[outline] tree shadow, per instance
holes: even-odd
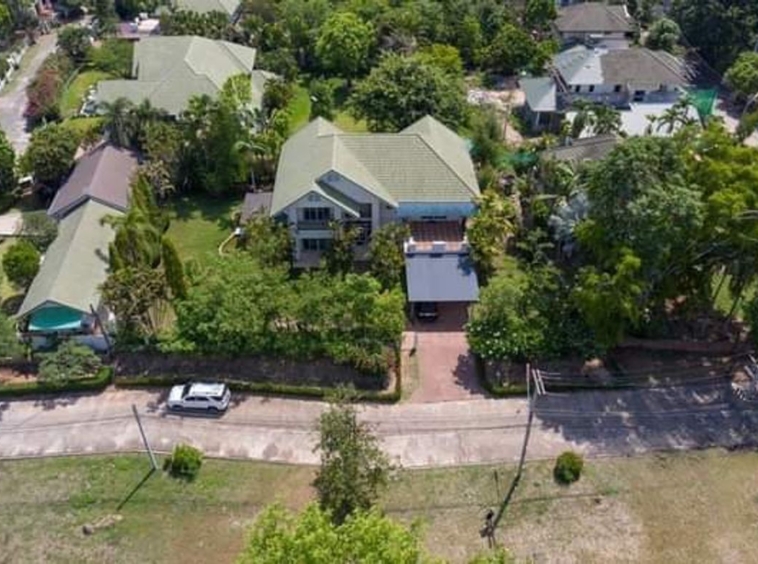
[[[181,196],[173,198],[168,201],[168,208],[172,213],[174,219],[181,221],[188,221],[198,217],[206,221],[217,223],[222,230],[231,230],[235,227],[231,217],[233,209],[242,203],[244,196],[235,194],[220,196],[215,198],[205,194],[193,194],[188,196]]]
[[[724,382],[617,391],[598,391],[552,394],[536,397],[536,420],[544,428],[553,429],[566,439],[585,447],[590,454],[628,455],[657,450],[700,449],[712,447],[739,448],[758,445],[758,413],[733,395],[729,381]]]
[[[486,398],[490,396],[482,386],[477,376],[475,363],[472,354],[462,354],[458,356],[458,362],[453,372],[455,385],[466,390],[473,395],[481,396]]]
[[[7,298],[3,300],[0,306],[4,314],[8,316],[12,316],[16,314],[20,307],[23,302],[25,295],[22,293],[18,293]]]

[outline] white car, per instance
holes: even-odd
[[[226,384],[218,383],[187,383],[189,384],[175,386],[171,389],[167,403],[169,409],[176,410],[198,410],[210,412],[221,412],[226,410],[229,406],[231,394]]]

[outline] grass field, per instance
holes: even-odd
[[[309,122],[311,103],[308,89],[299,85],[295,87],[293,99],[289,102],[290,122],[290,134],[294,134]]]
[[[368,127],[365,121],[357,121],[346,111],[344,110],[337,113],[334,120],[335,125],[344,131],[358,133],[368,131]]]
[[[208,261],[211,256],[217,255],[220,243],[232,233],[231,215],[235,207],[241,204],[243,197],[235,198],[223,197],[219,199],[193,194],[193,195],[172,200],[170,212],[171,223],[168,234],[175,244],[182,260],[189,260],[193,259],[203,262]]]
[[[0,462],[0,553],[7,562],[231,562],[242,546],[246,529],[262,507],[276,500],[296,510],[312,499],[312,468],[207,460],[196,483],[185,484],[156,473],[119,511],[118,506],[141,480],[147,469],[146,457],[92,457]],[[702,452],[623,459],[588,461],[582,480],[567,489],[553,483],[550,462],[528,464],[521,483],[495,537],[522,561],[533,558],[541,562],[751,562],[758,546],[754,528],[758,513],[758,453]],[[479,533],[485,511],[507,490],[513,467],[484,467],[402,472],[381,504],[390,515],[405,522],[419,521],[430,551],[452,562],[463,562],[486,546]],[[98,530],[91,537],[81,534],[82,524],[92,524],[117,514],[122,518],[111,528]]]
[[[71,82],[61,95],[60,107],[61,115],[65,118],[71,117],[77,115],[82,103],[84,97],[90,87],[102,80],[113,78],[111,74],[96,70],[86,70],[78,74]]]

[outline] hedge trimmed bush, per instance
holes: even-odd
[[[200,450],[189,445],[184,444],[180,444],[174,447],[173,453],[164,461],[164,470],[168,471],[171,476],[189,481],[194,480],[197,476],[202,465],[203,455]]]
[[[16,384],[8,384],[0,385],[0,398],[5,397],[19,397],[31,395],[52,394],[56,394],[64,392],[87,392],[100,391],[106,388],[111,381],[112,371],[111,367],[104,367],[99,370],[97,374],[91,378],[76,380],[63,383],[55,382],[45,382],[39,381]]]
[[[566,451],[557,458],[554,470],[554,477],[557,482],[564,485],[568,485],[579,480],[583,469],[584,462],[582,456],[572,451]]]

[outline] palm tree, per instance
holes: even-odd
[[[134,116],[134,104],[124,97],[120,97],[112,103],[101,103],[101,110],[104,120],[103,126],[107,137],[113,144],[119,147],[131,147],[135,139],[137,131]]]
[[[666,133],[670,135],[678,128],[694,124],[698,122],[688,114],[692,105],[691,100],[687,95],[678,100],[675,104],[665,110],[656,120],[657,124],[656,131],[660,131],[664,126],[666,129]]]
[[[620,112],[611,106],[603,104],[595,104],[591,107],[595,117],[593,128],[595,135],[618,133],[621,129],[622,124]]]

